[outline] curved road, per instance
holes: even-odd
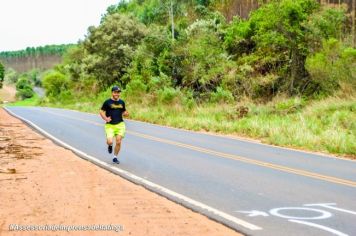
[[[356,194],[356,161],[341,159],[275,147],[254,142],[169,128],[136,121],[127,120],[127,132],[120,155],[121,163],[115,166],[111,165],[111,157],[106,151],[105,137],[103,127],[103,121],[96,115],[61,109],[30,107],[6,107],[10,112],[36,125],[52,136],[93,157],[109,169],[121,172],[128,177],[154,191],[223,223],[245,234],[256,235],[356,235]]]

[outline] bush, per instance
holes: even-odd
[[[68,78],[63,74],[59,72],[55,71],[53,72],[51,72],[44,76],[42,83],[46,91],[46,95],[52,97],[58,97],[61,92],[69,89],[69,84],[70,82]]]
[[[18,90],[18,93],[17,91],[16,96],[22,99],[25,99],[30,98],[34,96],[34,92],[32,88],[30,87],[25,87],[24,89]]]
[[[59,102],[60,100],[62,104],[71,104],[73,100],[73,95],[71,91],[69,90],[65,91],[63,91],[59,94],[58,98]]]
[[[312,56],[307,59],[306,63],[306,67],[311,77],[311,84],[309,93],[315,92],[320,95],[330,95],[337,91],[341,83],[346,83],[350,84],[355,90],[356,68],[356,49],[350,48],[343,48],[341,43],[335,39],[330,39],[323,42],[323,47],[321,51]]]
[[[151,93],[152,91],[152,93],[159,90],[160,88],[169,87],[171,86],[171,78],[170,78],[166,75],[163,73],[161,73],[160,76],[155,76],[150,78],[150,80],[148,84],[148,88]]]
[[[177,96],[181,95],[180,91],[175,89],[171,87],[165,87],[162,89],[158,90],[158,92],[157,93],[159,102],[166,104],[169,104],[174,103],[172,102],[180,97]]]
[[[20,99],[24,99],[33,97],[34,95],[33,87],[29,80],[25,77],[21,77],[16,84],[16,89],[17,91],[16,96],[20,98]]]
[[[146,92],[147,90],[147,86],[143,83],[139,77],[136,77],[127,84],[126,88],[123,92],[123,96],[126,98],[129,98],[130,100],[137,101],[141,100],[143,96]]]
[[[195,107],[196,107],[197,104],[193,96],[194,92],[190,90],[180,90],[180,99],[179,99],[184,109],[189,109],[189,110]]]
[[[216,91],[216,92],[211,93],[210,97],[210,101],[215,103],[222,102],[229,103],[233,101],[234,99],[232,93],[228,90],[223,89],[225,88],[219,87],[218,87]]]

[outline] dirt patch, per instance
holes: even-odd
[[[89,227],[93,226],[100,229],[92,230],[69,231],[70,234],[85,235],[178,235],[239,235],[238,233],[203,216],[189,210],[141,187],[133,184],[76,156],[72,152],[58,146],[35,132],[18,120],[7,114],[4,110],[0,109],[0,235],[68,235],[67,231],[51,230],[60,227],[68,226]],[[22,226],[47,227],[47,231],[9,231],[10,224],[16,224]],[[113,230],[104,231],[105,227]]]
[[[16,100],[15,94],[16,96],[16,91],[15,87],[7,85],[3,85],[3,86],[0,90],[0,103],[7,102],[12,102]]]

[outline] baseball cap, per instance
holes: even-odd
[[[111,90],[112,90],[112,92],[116,91],[121,92],[121,91],[120,87],[116,86],[113,86]]]

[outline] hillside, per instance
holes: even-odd
[[[55,65],[60,63],[62,60],[62,56],[68,48],[72,47],[74,45],[49,45],[41,47],[29,47],[24,50],[14,51],[6,51],[0,52],[0,61],[4,64],[7,69],[11,68],[20,73],[26,72],[35,69],[46,70],[51,68]]]

